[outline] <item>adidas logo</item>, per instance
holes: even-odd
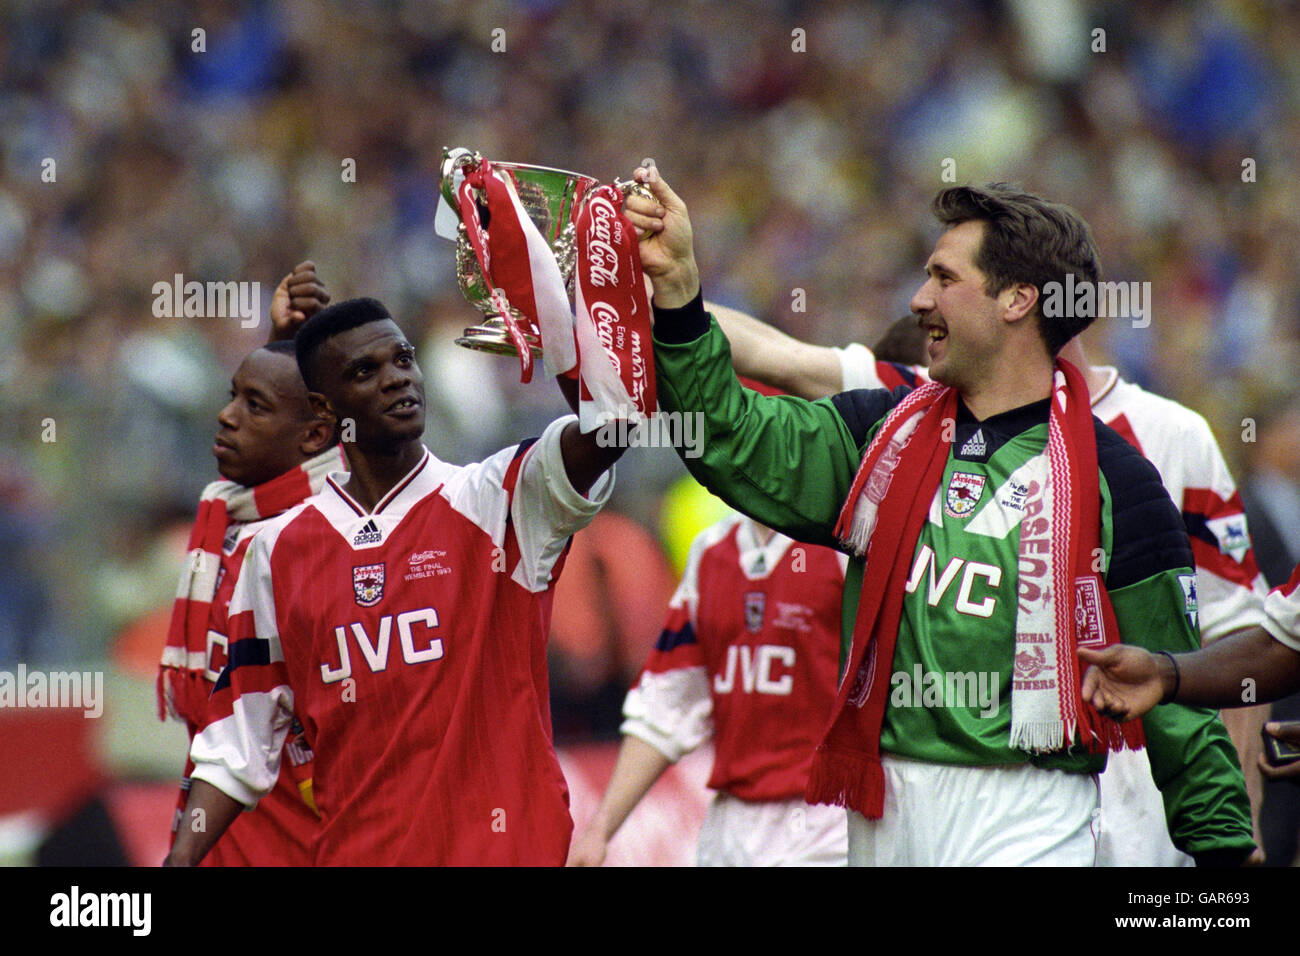
[[[986,442],[982,434],[982,427],[964,443],[959,452],[961,456],[981,457],[986,454],[987,446]]]
[[[382,539],[382,534],[377,527],[371,518],[354,537],[353,542],[354,546],[379,543]]]
[[[751,573],[761,573],[765,571],[766,567],[765,556],[760,553],[757,559],[754,563]]]

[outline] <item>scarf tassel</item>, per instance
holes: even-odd
[[[1145,737],[1141,720],[1134,720],[1121,724],[1103,717],[1089,705],[1082,708],[1079,737],[1089,753],[1100,753],[1124,749],[1137,750],[1145,748]]]
[[[165,720],[169,717],[188,722],[190,715],[201,713],[205,710],[211,687],[201,672],[169,667],[159,669],[156,682],[159,720]]]
[[[879,756],[834,750],[823,745],[818,747],[805,793],[805,801],[810,804],[829,804],[855,810],[871,820],[883,817],[885,779]]]
[[[1046,753],[1061,750],[1065,745],[1065,731],[1060,720],[1039,720],[1037,721],[1028,721],[1016,727],[1015,731],[1010,740],[1010,746],[1031,753]]]

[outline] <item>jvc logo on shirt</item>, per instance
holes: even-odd
[[[915,593],[928,573],[927,604],[931,607],[937,606],[959,574],[961,581],[955,602],[955,609],[958,613],[984,618],[992,617],[996,607],[996,596],[987,596],[976,603],[972,598],[972,592],[976,578],[983,578],[988,586],[996,589],[1001,581],[1002,569],[998,566],[952,557],[942,572],[938,572],[935,552],[927,545],[923,545],[918,552],[905,589],[908,594]]]
[[[772,673],[773,662],[778,662],[786,668],[793,668],[796,660],[795,648],[764,644],[756,647],[732,645],[728,647],[726,662],[722,672],[714,675],[713,689],[721,695],[735,691],[738,663],[741,682],[740,689],[745,693],[758,693],[784,696],[792,693],[793,675],[787,672],[774,681]]]
[[[431,631],[439,625],[438,613],[432,608],[424,608],[392,615],[383,615],[380,619],[377,637],[372,640],[363,622],[354,622],[346,626],[338,626],[334,629],[339,662],[338,666],[332,666],[327,662],[320,665],[322,681],[326,684],[341,681],[353,675],[348,638],[349,631],[372,674],[387,670],[393,623],[396,621],[403,662],[410,665],[442,659],[444,653],[443,640],[424,635],[429,641],[426,647],[416,650],[413,627],[421,624],[426,631]]]
[[[147,892],[124,893],[82,893],[77,885],[73,885],[68,893],[57,893],[51,896],[50,925],[54,927],[76,928],[81,927],[131,927],[134,936],[148,936],[151,931],[151,894]]]

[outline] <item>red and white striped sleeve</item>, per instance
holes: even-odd
[[[1273,589],[1268,595],[1265,601],[1265,618],[1262,626],[1277,640],[1293,650],[1300,652],[1300,565],[1298,565],[1288,582]]]
[[[1199,414],[1168,401],[1155,400],[1147,393],[1142,415],[1135,412],[1132,423],[1144,454],[1156,465],[1173,500],[1180,506],[1196,565],[1201,639],[1205,645],[1236,631],[1258,625],[1267,588],[1255,560],[1241,497],[1209,425]]]
[[[705,660],[696,630],[700,565],[707,548],[719,539],[718,528],[734,525],[738,518],[733,516],[699,534],[692,543],[681,583],[671,599],[665,625],[637,683],[625,698],[622,732],[640,738],[674,762],[713,737],[713,706]]]
[[[207,713],[207,722],[194,737],[190,755],[195,767],[192,777],[209,783],[250,808],[273,789],[279,776],[281,754],[293,717],[294,700],[283,661],[271,574],[271,556],[281,530],[300,509],[294,509],[259,533],[249,548],[232,595],[229,612],[228,662],[214,686]]]

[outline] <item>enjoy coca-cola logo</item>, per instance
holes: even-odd
[[[623,347],[624,331],[617,310],[610,304],[603,302],[595,302],[590,305],[590,313],[595,322],[598,339],[605,350],[616,372],[621,376],[621,364],[618,352]]]
[[[589,207],[591,216],[587,234],[587,249],[589,260],[588,278],[591,285],[597,287],[618,284],[619,252],[617,246],[622,244],[622,222],[617,207],[605,196],[597,195],[591,199]]]

